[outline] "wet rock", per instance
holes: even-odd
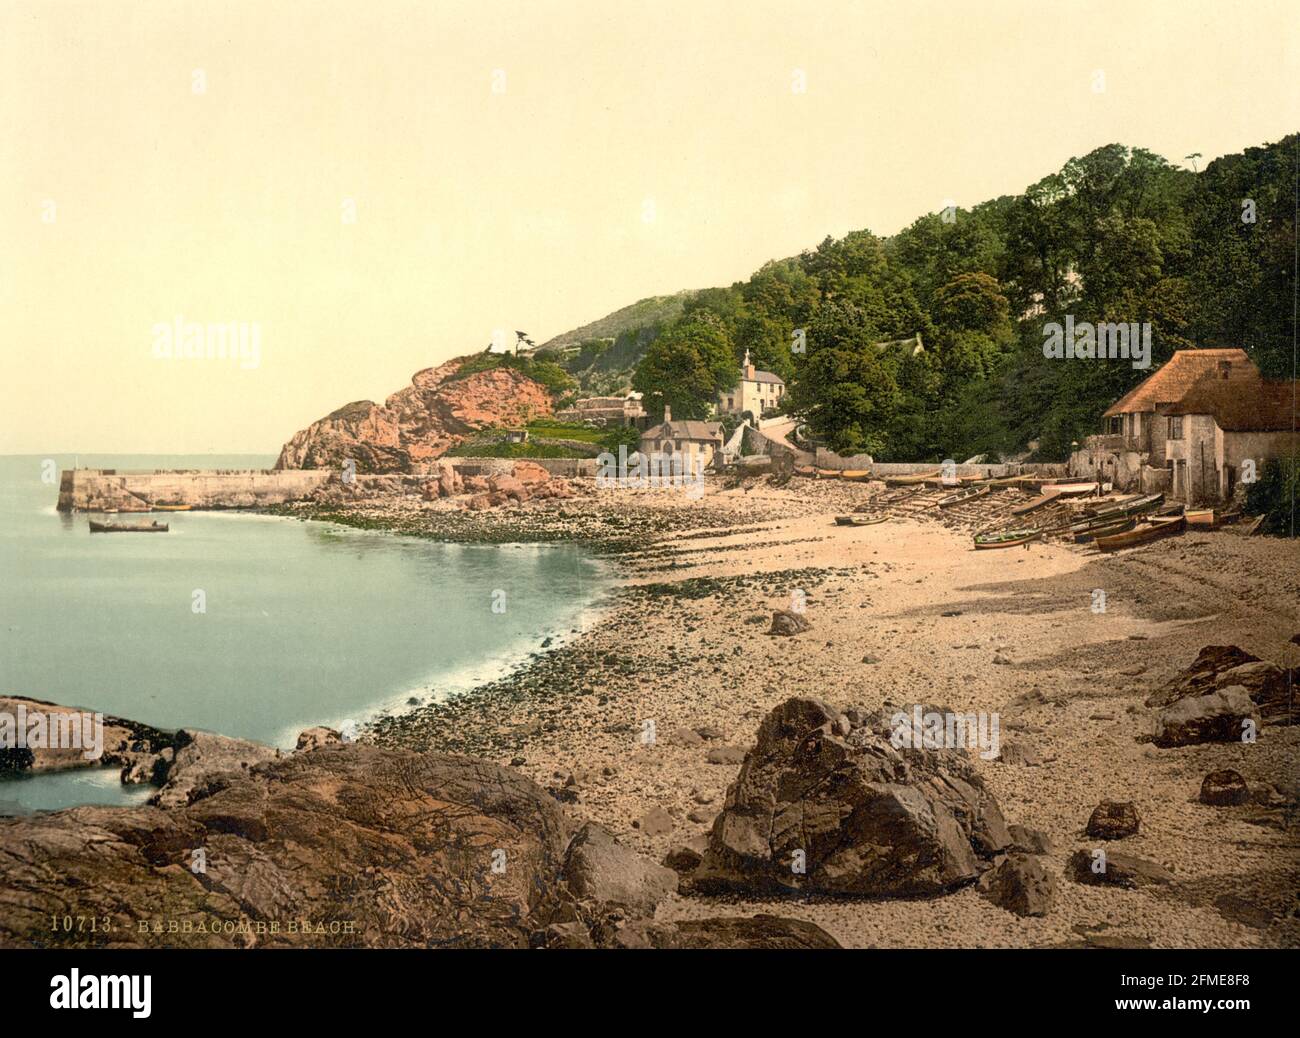
[[[978,889],[987,899],[1007,910],[1021,916],[1044,916],[1049,912],[1055,898],[1056,882],[1037,857],[1029,854],[1013,852],[1000,861],[995,867],[979,878]]]
[[[1107,849],[1096,851],[1078,850],[1069,859],[1068,868],[1072,878],[1077,882],[1088,885],[1102,885],[1133,889],[1146,886],[1170,884],[1175,880],[1173,874],[1157,863],[1118,851]]]
[[[678,877],[672,869],[658,865],[620,844],[600,826],[588,822],[574,837],[569,846],[563,871],[563,879],[576,898],[607,908],[617,906],[637,915],[652,915],[658,903],[677,889]]]
[[[691,878],[692,890],[759,892],[800,891],[875,896],[920,896],[941,893],[976,879],[981,862],[1009,846],[1012,841],[994,798],[985,788],[964,750],[894,749],[888,720],[840,734],[840,712],[813,698],[793,698],[773,709],[761,723],[756,744],[746,757],[712,829],[704,862]]]
[[[1245,688],[1241,686],[1229,686],[1215,691],[1179,699],[1159,713],[1156,722],[1155,745],[1164,748],[1190,745],[1208,742],[1237,742],[1248,729],[1248,720],[1258,729],[1260,717]]]
[[[804,614],[794,612],[790,610],[781,609],[773,612],[770,630],[766,633],[770,635],[789,636],[796,635],[810,629],[811,625]]]
[[[1087,836],[1108,840],[1121,839],[1138,833],[1140,818],[1134,803],[1104,800],[1095,808],[1090,817],[1085,830]]]
[[[1203,781],[1200,792],[1200,802],[1212,806],[1234,806],[1247,803],[1251,798],[1251,792],[1243,776],[1237,771],[1230,769],[1221,769],[1207,774]]]

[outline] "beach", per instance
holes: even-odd
[[[601,824],[630,847],[656,858],[707,833],[765,713],[790,697],[810,695],[833,705],[908,710],[917,703],[998,716],[1003,752],[999,759],[970,758],[1009,821],[1037,829],[1052,843],[1043,861],[1060,879],[1055,906],[1042,918],[1024,918],[990,905],[972,886],[927,901],[673,895],[657,909],[662,920],[773,913],[814,922],[849,947],[1016,946],[1255,947],[1300,944],[1295,895],[1300,866],[1293,839],[1300,726],[1266,725],[1256,742],[1153,746],[1147,696],[1190,664],[1204,645],[1233,645],[1286,668],[1298,664],[1300,558],[1292,542],[1223,530],[1192,533],[1113,555],[1055,541],[999,551],[973,551],[969,531],[943,517],[902,517],[868,527],[835,526],[834,517],[881,496],[880,485],[796,479],[784,485],[766,478],[708,482],[698,502],[671,491],[610,490],[466,515],[403,498],[331,505],[330,519],[447,539],[577,540],[612,557],[621,582],[587,624],[501,681],[373,723],[362,738],[382,745],[473,754],[517,769],[551,791],[570,811]],[[1178,881],[1167,888],[1088,887],[1063,876],[1069,855],[1097,844],[1083,833],[1092,811],[1103,799],[1133,802],[1142,823],[1121,849],[1163,865]],[[1197,802],[1203,776],[1223,767],[1239,771],[1259,794],[1254,803],[1224,809]],[[773,611],[795,607],[811,626],[792,638],[767,634]]]

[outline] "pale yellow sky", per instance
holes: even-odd
[[[529,330],[537,342],[645,296],[735,281],[762,264],[858,227],[890,234],[951,198],[963,206],[1022,189],[1070,158],[1112,141],[1148,148],[1176,162],[1196,151],[1206,160],[1300,130],[1300,48],[1293,0],[877,2],[530,0],[524,2],[273,0],[0,1],[0,453],[275,451],[293,431],[345,402],[393,393],[418,369],[485,346],[495,328]],[[259,324],[260,365],[154,358],[155,325],[184,320]]]

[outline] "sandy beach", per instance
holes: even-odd
[[[490,525],[492,539],[581,539],[611,554],[620,582],[594,621],[507,678],[442,703],[379,719],[363,737],[381,744],[470,753],[516,768],[551,790],[574,814],[597,821],[630,846],[656,858],[708,831],[765,712],[792,696],[814,696],[838,707],[899,708],[926,702],[1000,717],[1002,758],[973,761],[1008,819],[1045,833],[1053,845],[1044,862],[1059,879],[1056,904],[1044,918],[1022,918],[992,905],[970,887],[934,899],[883,901],[815,897],[760,899],[675,895],[657,910],[661,920],[770,912],[814,922],[850,947],[1025,946],[1251,947],[1300,945],[1296,898],[1300,865],[1293,834],[1300,727],[1266,726],[1255,744],[1211,743],[1163,750],[1152,745],[1146,696],[1189,665],[1205,645],[1234,645],[1284,668],[1299,664],[1300,557],[1293,542],[1220,530],[1186,535],[1113,555],[1055,541],[999,551],[973,551],[968,530],[926,517],[900,517],[869,527],[836,527],[834,517],[883,493],[881,486],[796,479],[783,487],[763,478],[733,485],[711,479],[698,502],[668,491],[605,491],[467,516],[401,501],[361,501],[331,512],[330,518],[450,539],[473,539]],[[1063,874],[1070,854],[1097,844],[1083,833],[1092,809],[1104,799],[1134,802],[1142,823],[1121,849],[1162,864],[1178,878],[1172,887],[1131,890],[1080,885]],[[1225,808],[1198,803],[1202,778],[1219,768],[1233,768],[1266,794],[1259,803]],[[811,628],[791,638],[768,635],[772,612],[800,603]]]

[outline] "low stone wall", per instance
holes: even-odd
[[[62,472],[58,505],[58,511],[146,511],[155,505],[187,505],[194,509],[252,508],[280,504],[306,497],[338,473],[333,470],[254,470],[242,471],[160,470],[142,471],[75,469]]]
[[[486,476],[511,474],[516,461],[526,461],[544,468],[553,476],[563,477],[586,476],[596,476],[598,461],[594,459],[573,459],[523,458],[519,459],[455,457],[442,459],[451,464],[463,476],[481,475]]]
[[[1063,477],[1069,475],[1066,463],[1031,463],[1010,462],[993,464],[956,464],[956,474],[960,476],[975,476],[994,479],[1015,476],[1048,477]],[[876,477],[913,475],[934,472],[942,467],[938,463],[878,463],[868,466]]]

